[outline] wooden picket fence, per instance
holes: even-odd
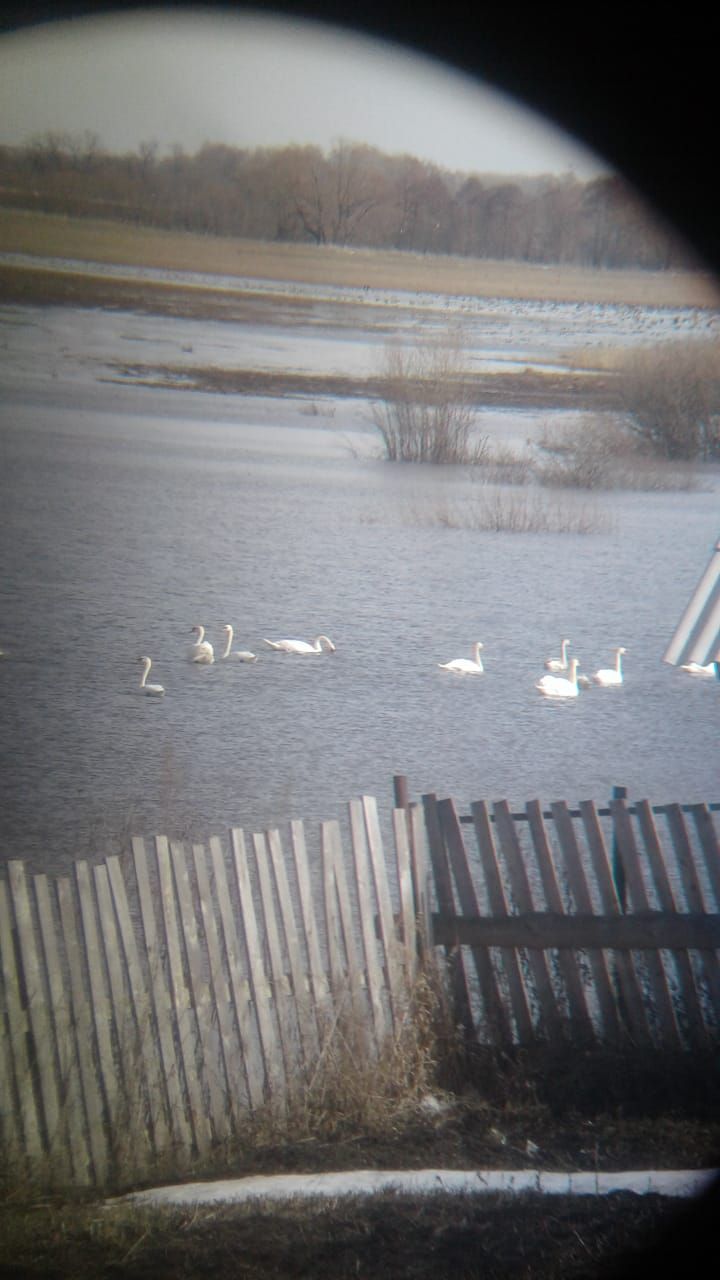
[[[162,836],[134,839],[127,855],[74,864],[72,876],[29,875],[22,861],[11,861],[0,884],[0,1119],[5,1154],[32,1172],[81,1185],[103,1185],[162,1166],[176,1172],[240,1137],[248,1117],[285,1106],[296,1086],[316,1071],[340,1027],[351,1026],[368,1061],[399,1035],[425,958],[440,960],[455,1021],[469,1042],[503,1048],[540,1042],[573,1050],[578,1043],[692,1052],[720,1042],[720,856],[712,806],[652,806],[616,798],[606,810],[588,801],[573,809],[558,801],[546,813],[536,800],[514,814],[506,801],[476,803],[462,815],[453,801],[430,795],[410,804],[402,779],[396,779],[396,801],[383,839],[381,816],[372,796],[350,801],[346,833],[338,821],[324,822],[311,834],[301,821],[291,822],[285,846],[276,828],[247,838],[239,828],[191,848]]]

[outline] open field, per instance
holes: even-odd
[[[165,231],[98,220],[77,219],[4,208],[0,210],[0,251],[128,265],[304,283],[445,293],[449,295],[577,302],[582,301],[647,306],[717,307],[720,303],[720,286],[710,273],[692,272],[597,271],[573,266],[541,266],[522,263],[482,261],[456,257],[260,242]]]

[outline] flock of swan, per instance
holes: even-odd
[[[298,655],[317,654],[325,652],[335,652],[335,646],[328,636],[320,633],[312,642],[287,638],[276,640],[265,639],[264,643],[274,650]],[[215,663],[215,648],[206,638],[204,626],[198,624],[191,629],[196,638],[188,650],[187,659],[194,664],[209,665]],[[248,663],[257,662],[257,656],[254,652],[244,649],[232,649],[234,630],[231,624],[226,624],[223,628],[225,635],[225,646],[219,660],[231,659]],[[139,689],[145,696],[160,697],[165,695],[165,689],[161,684],[147,683],[153,660],[148,656],[143,656],[138,659],[144,669],[140,680]]]
[[[577,698],[581,688],[599,687],[616,687],[623,684],[622,658],[627,652],[623,645],[614,648],[615,661],[613,666],[600,668],[591,675],[579,674],[580,660],[576,657],[568,658],[571,641],[565,638],[561,642],[559,657],[547,659],[544,665],[547,673],[535,682],[535,688],[546,698]],[[335,645],[326,634],[318,634],[312,642],[288,638],[273,640],[265,638],[264,643],[272,650],[294,655],[309,655],[335,652]],[[473,644],[471,657],[459,657],[436,665],[441,669],[457,675],[483,675],[484,668],[481,656],[482,642],[478,641]],[[194,663],[207,665],[215,662],[215,648],[205,637],[205,628],[200,624],[192,628],[195,639],[187,654],[188,660]],[[223,629],[225,633],[225,646],[219,660],[233,659],[248,663],[257,662],[257,654],[247,649],[232,649],[234,634],[233,627],[227,623]],[[145,695],[159,697],[165,694],[163,685],[147,683],[152,664],[150,657],[144,656],[138,660],[144,665],[139,688]],[[706,665],[694,663],[685,664],[679,669],[692,676],[720,678],[720,661],[716,660]]]

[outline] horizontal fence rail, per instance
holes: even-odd
[[[556,1046],[615,1045],[692,1053],[720,1041],[720,855],[713,805],[651,805],[616,795],[609,805],[528,802],[520,815],[504,801],[478,801],[462,816],[453,801],[429,794],[411,803],[404,778],[395,780],[395,808],[383,816],[372,796],[350,801],[346,822],[324,821],[311,831],[302,821],[248,836],[240,829],[190,845],[161,836],[133,839],[127,854],[73,865],[72,874],[52,879],[12,860],[0,880],[0,1123],[6,1157],[34,1173],[78,1186],[147,1177],[150,1169],[188,1170],[224,1144],[242,1143],[244,1126],[267,1107],[279,1115],[328,1059],[339,1039],[356,1060],[373,1061],[407,1024],[415,984],[429,961],[440,971],[454,1020],[469,1044],[501,1049],[541,1042]]]

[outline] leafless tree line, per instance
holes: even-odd
[[[312,145],[246,150],[210,143],[191,155],[177,147],[163,155],[155,142],[142,143],[136,152],[121,155],[105,152],[96,134],[71,135],[49,132],[21,147],[0,147],[0,204],[75,215],[109,217],[146,225],[267,240],[369,247],[543,263],[569,263],[599,267],[637,266],[651,270],[691,266],[690,251],[674,233],[651,214],[633,189],[616,175],[581,181],[572,174],[514,178],[447,171],[410,155],[388,155],[372,147],[340,141],[327,153]]]

